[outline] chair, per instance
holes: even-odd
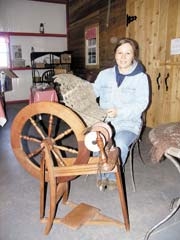
[[[53,79],[54,81],[53,76],[55,75],[54,70],[48,70],[46,71],[42,74],[41,81],[45,83],[50,83],[48,84],[53,83]]]
[[[141,128],[139,134],[132,144],[131,145],[129,151],[129,155],[127,161],[129,160],[130,162],[130,171],[131,179],[133,190],[133,192],[136,192],[135,178],[134,175],[134,150],[137,146],[138,153],[142,163],[145,164],[143,159],[142,156],[140,149],[140,144],[142,140],[142,134],[144,130],[146,123],[146,113],[145,110],[142,114],[142,123]],[[125,171],[125,168],[124,169]]]

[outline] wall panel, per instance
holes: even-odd
[[[119,38],[125,36],[126,20],[126,9],[125,11],[126,4],[126,0],[111,0],[109,19],[107,21],[108,11],[108,1],[95,0],[93,1],[88,0],[84,1],[80,0],[77,0],[75,5],[74,1],[70,2],[69,7],[69,49],[73,51],[73,57],[74,55],[73,64],[74,71],[81,71],[85,70],[85,54],[84,47],[85,49],[84,34],[85,27],[86,27],[92,24],[99,23],[99,46],[100,64],[99,69],[94,69],[90,71],[98,72],[102,69],[114,65],[114,52],[113,52],[115,45],[110,42],[110,40],[113,36]]]
[[[137,16],[137,20],[131,23],[126,30],[126,35],[135,39],[140,44],[140,57],[147,70],[149,75],[152,92],[151,93],[151,102],[147,116],[147,125],[151,127],[157,126],[159,124],[177,121],[180,121],[180,87],[180,74],[180,54],[175,55],[171,55],[170,50],[171,44],[171,40],[175,38],[180,38],[180,30],[179,26],[180,16],[180,0],[127,0],[126,10],[128,14],[135,15]],[[159,81],[159,87],[157,86]]]

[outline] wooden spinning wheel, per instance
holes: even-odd
[[[84,134],[87,129],[85,125],[75,112],[65,106],[58,103],[46,102],[39,102],[27,106],[20,111],[16,116],[12,124],[11,133],[11,142],[12,148],[16,157],[25,170],[26,170],[33,176],[40,180],[40,217],[41,221],[46,223],[45,234],[48,234],[54,222],[65,224],[75,229],[84,224],[114,224],[127,230],[130,229],[128,212],[124,192],[120,168],[119,153],[118,148],[112,146],[106,151],[101,134],[105,136],[107,132],[103,130],[101,124],[95,125],[91,130],[96,132],[97,136],[95,140],[99,148],[100,157],[90,157],[90,152],[85,145],[85,138]],[[97,174],[100,168],[102,172],[113,172],[116,176],[116,181],[124,222],[110,218],[101,214],[99,209],[84,203],[76,205],[68,200],[69,186],[68,182],[77,176],[82,175]],[[55,217],[57,206],[60,201],[65,204],[71,205],[73,210],[64,217],[60,218]],[[45,199],[46,189],[45,187],[46,181],[50,187],[49,196],[50,202],[49,213],[47,217],[45,215],[46,203]],[[108,141],[111,140],[107,136]]]
[[[89,159],[89,152],[84,145],[84,137],[83,132],[85,128],[85,125],[77,115],[77,114],[65,106],[57,103],[47,102],[41,102],[29,105],[22,109],[16,116],[13,122],[11,129],[11,142],[12,148],[17,159],[24,168],[33,176],[40,179],[40,163],[42,156],[43,145],[42,145],[43,141],[47,141],[52,155],[57,165],[66,165],[67,156],[73,156],[73,160],[72,163],[75,164],[87,163]],[[74,177],[73,176],[63,177],[58,180],[62,182],[70,180]],[[71,137],[71,142],[73,141],[75,146],[73,149],[71,145],[68,146],[68,137]]]

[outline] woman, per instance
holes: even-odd
[[[139,134],[141,125],[141,116],[143,111],[147,108],[149,101],[149,85],[148,78],[141,63],[137,60],[138,54],[138,47],[137,43],[133,40],[129,38],[122,38],[118,43],[114,50],[116,64],[112,67],[104,70],[99,73],[93,86],[96,96],[99,97],[99,103],[102,108],[106,110],[107,114],[106,122],[110,123],[114,129],[114,138],[115,144],[120,150],[120,158],[123,166],[125,164],[129,149],[129,147]],[[104,174],[103,176],[104,182],[110,185],[115,184],[115,174]]]

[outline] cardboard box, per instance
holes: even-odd
[[[13,60],[12,63],[13,67],[22,68],[20,67],[25,67],[25,60],[23,59],[15,59],[17,60]]]
[[[65,54],[61,54],[61,63],[71,63],[71,54],[69,54],[63,53]]]
[[[54,64],[60,64],[60,59],[54,59]]]
[[[45,66],[45,64],[44,63],[36,62],[35,65],[36,68],[44,68]]]
[[[54,69],[55,75],[62,74],[66,74],[67,72],[67,70],[65,69],[60,68],[62,69],[58,68],[55,68],[57,69]]]

